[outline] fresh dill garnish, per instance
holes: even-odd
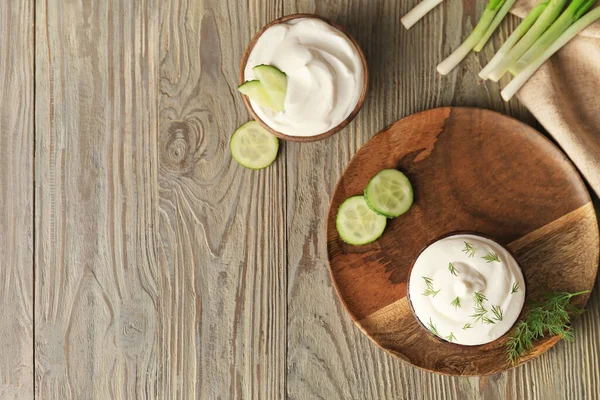
[[[422,294],[422,295],[427,296],[431,296],[435,297],[440,291],[442,289],[434,290],[433,285],[433,279],[424,276],[421,278],[423,278],[427,287],[423,293]]]
[[[464,330],[472,328],[472,325],[469,323],[465,323],[465,324],[462,329]]]
[[[491,310],[494,315],[494,317],[493,318],[498,321],[502,321],[503,317],[503,313],[500,307],[498,306],[492,306]]]
[[[451,274],[455,276],[459,275],[457,270],[454,266],[453,263],[450,262],[448,268]]]
[[[511,293],[512,294],[516,293],[519,289],[519,285],[518,282],[514,282],[512,286]]]
[[[458,296],[451,302],[451,306],[452,304],[455,308],[459,308],[461,307],[460,298]]]
[[[480,322],[484,322],[485,315],[487,314],[488,310],[483,307],[483,306],[480,305],[474,308],[474,314],[470,315],[471,318],[474,318],[474,323]]]
[[[421,294],[424,296],[430,296],[434,297],[439,293],[441,289],[436,290],[432,290],[434,289],[428,287],[428,288],[424,289],[426,290]]]
[[[474,257],[476,252],[476,249],[469,243],[465,241],[464,244],[465,244],[465,248],[461,251],[468,255],[468,257]]]
[[[485,295],[479,291],[478,291],[474,293],[474,303],[476,306],[477,307],[482,307],[483,301],[487,301],[487,299]]]
[[[456,338],[453,333],[454,332],[450,332],[450,335],[444,338],[450,342],[452,342],[457,339]]]
[[[589,293],[589,291],[575,292],[577,293],[560,292],[550,293],[546,295],[543,302],[534,304],[528,310],[523,320],[519,321],[506,344],[506,349],[507,359],[510,364],[516,365],[521,357],[531,351],[534,347],[534,342],[541,338],[548,336],[559,336],[568,341],[573,341],[573,332],[570,324],[572,316],[583,313],[583,309],[570,303],[571,298],[584,294]]]
[[[427,287],[432,289],[433,287],[433,279],[432,279],[428,277],[422,276],[422,277],[424,280]]]
[[[491,319],[488,317],[483,317],[482,321],[484,322],[482,323],[489,324],[495,324],[495,322]]]
[[[440,336],[438,331],[435,325],[435,323],[434,325],[430,316],[430,320],[427,325],[428,325],[428,328],[434,335],[439,336]]]
[[[500,260],[497,254],[493,252],[489,252],[489,253],[481,258],[485,259],[488,262],[486,263],[496,262],[500,262]]]

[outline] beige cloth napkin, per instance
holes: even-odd
[[[598,196],[600,196],[600,21],[597,21],[572,40],[539,69],[517,94],[518,99],[527,107],[541,124],[552,136],[574,163]],[[518,0],[511,12],[522,19],[537,1],[533,0]]]

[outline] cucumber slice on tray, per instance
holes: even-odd
[[[384,169],[376,174],[369,182],[364,193],[366,202],[372,210],[381,215],[390,218],[398,217],[408,211],[412,205],[414,196],[412,185],[406,176],[401,172],[394,169]]]
[[[386,217],[379,215],[369,208],[363,195],[351,197],[345,200],[339,207],[336,219],[336,228],[342,240],[348,244],[357,245],[361,245],[373,242],[383,234],[387,222]]]
[[[277,156],[279,144],[279,139],[267,131],[256,121],[250,121],[238,128],[231,137],[229,145],[232,156],[238,163],[247,168],[254,169],[260,169],[265,168],[274,162]]]

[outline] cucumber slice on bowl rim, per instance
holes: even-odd
[[[414,195],[412,185],[406,176],[401,172],[395,169],[384,169],[376,174],[369,182],[364,193],[367,204],[373,211],[388,218],[392,218],[400,216],[409,210],[413,202]]]
[[[253,68],[254,75],[259,79],[247,81],[238,86],[238,90],[245,95],[258,104],[275,112],[280,112],[284,110],[284,104],[287,91],[287,75],[280,70],[273,66],[267,65],[258,65]]]
[[[252,169],[263,169],[273,163],[277,156],[279,145],[279,139],[266,130],[257,121],[250,121],[239,127],[233,134],[229,143],[230,151],[234,160],[244,167]]]
[[[383,233],[387,223],[386,217],[379,215],[370,209],[365,200],[364,196],[360,195],[348,198],[339,206],[336,221],[336,228],[342,240],[347,243],[353,245],[361,245],[373,242],[380,237]]]
[[[243,94],[247,96],[258,104],[275,112],[283,111],[283,102],[279,102],[272,94],[264,84],[258,80],[252,80],[250,81],[245,81],[242,85],[238,86],[238,90]]]
[[[268,65],[258,65],[253,68],[254,75],[259,79],[261,83],[265,85],[274,102],[283,109],[283,106],[287,90],[287,75],[276,67]]]

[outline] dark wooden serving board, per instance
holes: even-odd
[[[413,115],[398,121],[379,133],[361,148],[351,161],[337,185],[330,206],[327,228],[328,255],[332,278],[339,295],[351,316],[363,331],[380,346],[403,360],[423,369],[452,375],[488,375],[508,368],[504,351],[505,337],[483,346],[467,347],[441,341],[427,333],[412,314],[406,295],[407,277],[411,264],[420,251],[435,238],[452,231],[476,231],[493,237],[515,254],[523,270],[527,286],[527,299],[537,298],[544,291],[576,291],[592,289],[598,269],[599,242],[597,221],[589,193],[574,167],[558,148],[536,130],[512,118],[487,110],[468,108],[438,108]],[[407,174],[415,189],[415,203],[407,214],[389,221],[383,236],[377,242],[364,246],[349,246],[340,239],[335,227],[337,209],[343,200],[350,196],[362,193],[370,178],[383,168],[398,168]],[[547,350],[557,342],[559,338],[550,338],[539,342],[532,353],[523,358],[523,362]],[[577,300],[581,306],[586,303],[588,296],[580,296]]]

